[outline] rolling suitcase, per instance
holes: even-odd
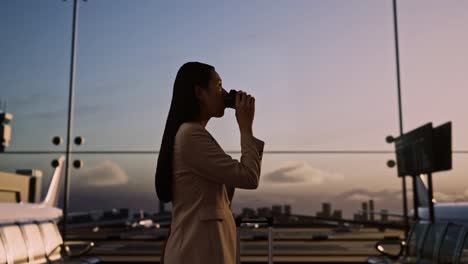
[[[244,226],[251,224],[255,224],[262,225],[266,225],[268,228],[268,264],[272,264],[273,262],[273,231],[272,233],[273,225],[273,219],[272,217],[264,218],[246,218],[236,217],[237,237],[237,246],[236,259],[236,263],[238,264],[242,263],[240,261],[240,229]]]

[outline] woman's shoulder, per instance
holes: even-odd
[[[205,128],[201,125],[197,123],[187,122],[185,122],[181,124],[179,128],[178,133],[184,134],[192,132],[197,132],[201,131],[203,132],[207,132]]]
[[[177,132],[176,137],[176,143],[182,144],[188,140],[189,140],[195,136],[205,135],[209,135],[208,131],[202,126],[198,124],[194,123],[186,122],[181,124]]]

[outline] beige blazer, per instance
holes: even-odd
[[[236,255],[236,230],[235,221],[231,209],[231,203],[234,193],[234,188],[249,189],[257,189],[259,181],[264,142],[252,136],[241,134],[241,157],[240,162],[225,153],[218,143],[203,126],[193,123],[183,123],[180,127],[175,138],[173,166],[174,171],[171,232],[166,244],[164,260],[164,264],[234,264]]]

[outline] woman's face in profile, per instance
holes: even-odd
[[[204,112],[209,114],[210,117],[223,117],[225,108],[224,103],[224,95],[228,93],[223,89],[222,85],[222,81],[220,77],[216,71],[212,69],[211,75],[211,79],[208,86],[208,89],[201,89],[201,96],[200,100],[202,101],[202,107],[205,107]]]

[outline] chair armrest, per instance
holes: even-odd
[[[390,239],[385,239],[377,242],[375,245],[376,250],[383,255],[388,257],[393,260],[395,260],[399,259],[402,255],[406,243],[404,240],[394,239],[388,240]],[[390,246],[392,245],[398,245],[400,246],[399,250],[397,254],[392,254],[388,252],[385,250],[385,246]]]
[[[68,242],[64,242],[65,252],[66,256],[71,258],[80,257],[88,253],[93,249],[95,245],[94,242],[86,241],[66,241]],[[70,248],[70,246],[83,246],[85,247],[81,250],[77,252],[72,252]]]

